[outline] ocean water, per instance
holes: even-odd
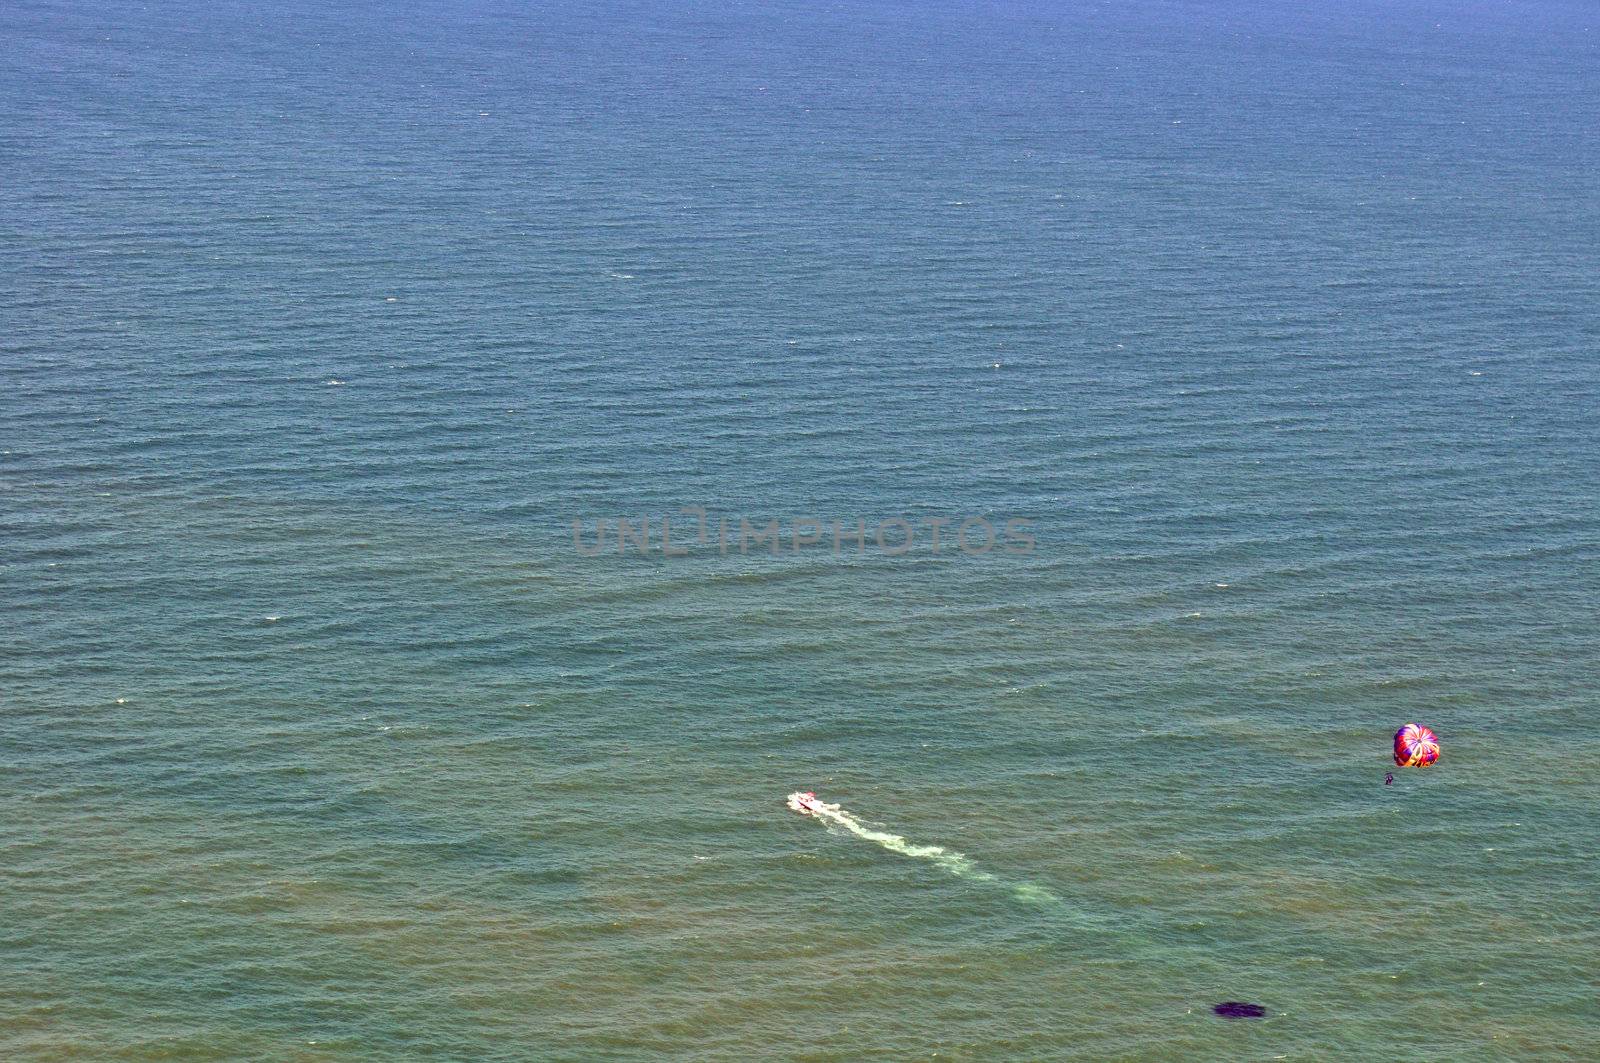
[[[12,0],[0,22],[0,1055],[7,1059],[549,1060],[1592,1059],[1599,1057],[1600,367],[1600,10],[1578,2],[774,3],[707,0],[590,4]],[[1032,520],[1032,550],[909,549],[660,550],[659,518],[691,506],[728,521]],[[1393,729],[1414,719],[1439,732],[1441,763],[1383,782]],[[585,556],[598,520],[651,521],[652,549]],[[783,807],[797,789],[842,806],[825,820]],[[1224,999],[1262,1003],[1265,1019],[1228,1021],[1210,1013]]]

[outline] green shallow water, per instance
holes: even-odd
[[[606,11],[444,3],[400,21],[366,6],[77,8],[30,2],[13,13],[20,59],[0,72],[4,145],[0,507],[0,1054],[20,1059],[1588,1059],[1600,1054],[1595,603],[1599,589],[1595,147],[1581,128],[1598,95],[1587,8],[1545,3],[1537,20],[1426,5],[1262,12],[1176,3],[1066,13],[1028,4],[921,11],[637,5]],[[687,505],[733,519],[1031,518],[1031,553],[799,551],[582,556],[569,522],[668,515]],[[1384,784],[1390,735],[1412,719],[1440,733],[1442,761]],[[843,805],[869,837],[791,813],[782,803],[797,788]],[[1224,999],[1262,1003],[1265,1019],[1227,1022],[1209,1010]]]
[[[1198,584],[1169,602],[1105,601],[1053,562],[847,563],[637,564],[606,576],[591,563],[532,563],[515,549],[420,521],[386,529],[288,522],[281,508],[245,503],[212,512],[165,564],[248,568],[255,596],[167,581],[170,619],[136,628],[120,609],[101,610],[97,638],[24,688],[56,691],[12,706],[7,830],[8,966],[26,979],[9,1004],[8,1040],[44,1055],[105,1049],[121,1055],[473,1058],[707,1056],[1208,1056],[1371,1052],[1394,1027],[1450,1011],[1428,1050],[1464,1056],[1585,1049],[1592,1034],[1589,822],[1596,776],[1582,758],[1535,764],[1525,720],[1571,711],[1549,694],[1561,667],[1502,651],[1448,676],[1413,632],[1340,631],[1366,608],[1309,610],[1321,623],[1279,622],[1274,640],[1249,628],[1294,601],[1230,570],[1229,588]],[[961,852],[994,881],[961,877],[785,811],[783,795],[811,785],[877,828]],[[1382,785],[1388,720],[1426,715],[1445,737],[1441,767]],[[1266,1003],[1267,1021],[1225,1024],[1207,1010],[1222,998]]]

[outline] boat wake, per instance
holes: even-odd
[[[1000,883],[1000,878],[979,868],[964,854],[940,846],[913,844],[902,836],[868,827],[839,805],[822,802],[813,792],[797,792],[789,795],[786,803],[790,809],[836,826],[858,837],[876,844],[887,850],[912,858],[929,861],[955,876],[974,881]],[[1029,903],[1053,903],[1059,899],[1043,887],[1028,883],[1007,885],[1016,899]]]

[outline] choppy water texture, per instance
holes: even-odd
[[[94,3],[12,1],[0,67],[0,1054],[7,1059],[1538,1059],[1600,1057],[1596,844],[1600,220],[1600,15],[1590,3],[935,4]],[[569,519],[657,515],[684,505],[736,518],[1034,517],[1034,553],[580,557]],[[813,788],[874,831],[962,855],[964,876],[788,812],[792,790]],[[1394,728],[1413,719],[1439,732],[1442,761],[1383,786]],[[1259,1021],[1219,1019],[1222,1001],[1260,1003]]]

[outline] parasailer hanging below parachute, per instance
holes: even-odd
[[[1394,738],[1393,755],[1396,765],[1403,767],[1426,767],[1435,763],[1441,754],[1437,737],[1429,728],[1415,723],[1408,723],[1397,731]]]

